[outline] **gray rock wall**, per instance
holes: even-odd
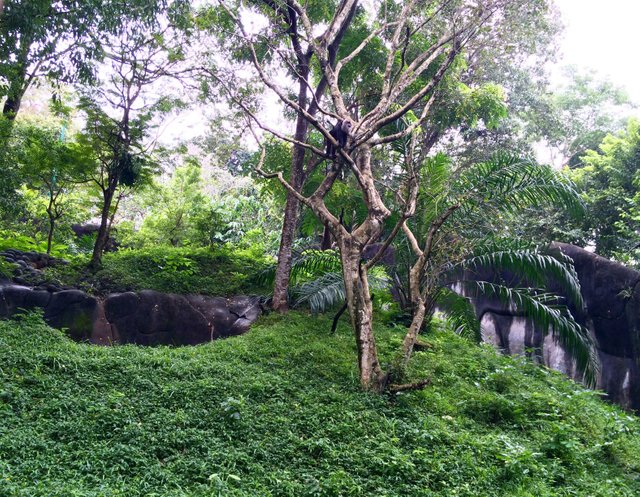
[[[44,310],[44,320],[52,326],[64,330],[74,339],[103,345],[130,343],[144,345],[193,345],[246,332],[262,312],[257,298],[241,296],[230,298],[165,294],[153,291],[131,292],[110,295],[102,301],[79,290],[66,290],[55,292],[42,291],[23,286],[9,284],[0,287],[0,318],[9,317],[25,309],[40,308]]]
[[[557,248],[573,259],[580,280],[582,293],[586,306],[586,313],[572,308],[573,316],[591,332],[597,348],[601,371],[597,380],[597,388],[603,390],[610,401],[640,412],[640,287],[640,273],[580,248],[566,244],[556,243]],[[515,315],[503,306],[491,300],[479,299],[475,302],[478,315],[481,320],[484,340],[511,354],[527,354],[535,360],[579,380],[580,376],[571,357],[550,335],[546,336],[521,315]]]

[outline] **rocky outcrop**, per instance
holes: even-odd
[[[596,346],[600,363],[600,371],[596,387],[606,392],[608,400],[640,412],[640,273],[580,248],[566,244],[556,243],[555,247],[573,259],[581,285],[581,290],[586,306],[585,310],[571,309],[577,321],[589,330]],[[581,379],[570,356],[550,335],[546,336],[524,317],[489,299],[476,299],[476,310],[482,324],[483,336],[486,341],[510,354],[527,354],[539,361],[576,379]]]
[[[262,311],[258,298],[241,296],[230,298],[165,294],[153,291],[131,292],[110,295],[101,300],[78,290],[68,290],[49,292],[12,284],[0,287],[0,317],[9,317],[24,309],[43,308],[45,321],[54,327],[66,330],[73,339],[103,345],[128,343],[144,345],[193,345],[246,332]]]
[[[13,249],[8,249],[0,252],[0,256],[5,261],[13,265],[13,270],[12,281],[20,285],[29,286],[36,286],[43,281],[41,270],[45,268],[61,264],[66,264],[68,262],[42,253],[34,252],[26,252]],[[52,287],[52,289],[59,290],[60,288]],[[46,283],[41,289],[46,289]],[[0,276],[0,283],[7,283],[2,281]]]
[[[82,224],[72,224],[71,228],[74,233],[78,238],[89,237],[97,234],[100,228],[100,223],[84,223]],[[109,235],[107,242],[105,246],[105,252],[114,251],[118,249],[118,245],[117,242],[113,236]],[[115,226],[110,229],[110,233],[114,233],[118,230]]]

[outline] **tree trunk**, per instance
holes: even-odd
[[[320,249],[323,251],[330,250],[332,245],[332,238],[331,231],[330,231],[328,223],[325,223],[324,226],[322,238],[321,245]]]
[[[94,270],[98,269],[101,264],[101,259],[108,240],[109,232],[109,213],[114,193],[111,188],[103,191],[103,195],[104,201],[101,214],[101,221],[89,267]]]
[[[300,209],[299,201],[288,192],[284,216],[281,242],[278,255],[272,304],[272,309],[285,313],[288,309],[287,295],[289,280],[292,264],[292,245],[295,237]],[[291,38],[298,58],[298,65],[297,69],[299,89],[298,98],[298,103],[301,108],[306,109],[309,115],[314,116],[319,110],[318,106],[327,86],[327,80],[324,75],[315,90],[315,98],[309,103],[308,93],[311,53],[303,54],[300,47],[297,29],[297,15],[293,8],[289,8],[289,18]],[[305,149],[294,144],[290,184],[300,193],[306,178],[304,168]],[[355,14],[358,2],[354,2],[339,28],[332,43],[328,48],[328,61],[330,66],[334,66],[340,44]],[[300,142],[306,142],[309,123],[302,113],[298,112],[296,127],[294,138]]]
[[[414,307],[412,321],[403,341],[402,354],[401,360],[399,366],[400,371],[398,372],[402,375],[406,369],[412,354],[418,335],[423,324],[426,314],[426,308],[424,300],[420,297]]]
[[[373,310],[368,283],[367,269],[361,264],[362,249],[358,246],[348,242],[341,245],[341,255],[347,304],[349,309],[351,321],[355,336],[358,354],[358,362],[361,386],[365,390],[380,392],[385,389],[387,378],[380,365],[377,353],[377,349],[373,329]]]
[[[290,192],[287,196],[280,244],[278,255],[278,261],[276,269],[272,303],[272,307],[275,311],[282,312],[288,311],[288,303],[287,296],[289,280],[292,266],[292,248],[295,237],[298,222],[299,202]]]
[[[52,243],[52,239],[55,227],[55,219],[54,219],[50,217],[49,222],[49,227],[47,241],[47,247],[46,254],[49,255],[51,254]]]
[[[286,201],[281,239],[278,254],[278,261],[276,269],[272,302],[272,307],[276,312],[288,312],[288,302],[287,297],[289,280],[292,266],[292,248],[296,233],[300,209],[300,203],[296,197],[289,192]],[[299,192],[304,184],[304,168],[305,148],[294,145],[292,157],[290,184]],[[300,112],[297,118],[296,129],[294,138],[298,141],[302,142],[306,140],[309,123]],[[306,77],[310,71],[307,64],[303,73],[305,79],[299,83],[298,103],[304,109],[307,105],[307,86]]]
[[[7,97],[4,104],[2,113],[5,118],[11,121],[15,120],[16,117],[21,105],[22,98],[20,95],[15,97]]]

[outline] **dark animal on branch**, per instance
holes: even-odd
[[[332,137],[338,142],[340,148],[345,148],[353,126],[352,122],[348,120],[339,120],[329,132]],[[331,141],[326,140],[326,153],[329,157],[333,157],[336,155],[337,149]]]

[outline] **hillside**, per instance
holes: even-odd
[[[358,386],[353,337],[344,324],[335,336],[329,335],[330,322],[294,313],[287,317],[269,315],[244,336],[186,348],[99,347],[74,343],[33,315],[16,322],[0,321],[0,496],[397,496],[640,496],[640,421],[556,374],[476,345],[445,331],[434,332],[424,338],[431,346],[414,357],[412,375],[433,378],[426,390],[389,397],[362,393]],[[401,330],[378,329],[383,355],[401,341]]]

